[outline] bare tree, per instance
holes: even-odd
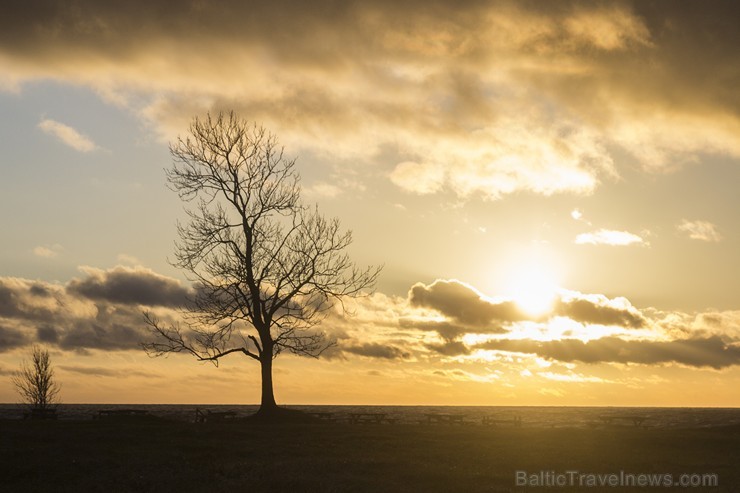
[[[155,339],[142,345],[151,356],[182,352],[189,353],[199,360],[218,364],[219,359],[234,352],[260,362],[262,387],[260,414],[276,412],[272,375],[273,359],[283,351],[317,357],[331,344],[317,327],[332,306],[347,296],[354,297],[373,287],[380,268],[359,269],[344,252],[352,241],[351,232],[342,232],[338,219],[325,219],[316,208],[305,207],[300,200],[299,176],[295,168],[295,160],[286,158],[274,135],[230,112],[193,120],[188,136],[169,145],[174,164],[166,173],[170,188],[195,207],[186,209],[190,221],[179,225],[174,265],[185,270],[194,284],[196,293],[183,311],[183,322],[165,323],[150,313],[144,314]]]
[[[30,351],[31,362],[22,361],[21,369],[12,375],[12,381],[23,402],[37,410],[46,410],[51,408],[58,402],[57,398],[61,387],[55,380],[54,371],[52,367],[48,350],[34,345]]]

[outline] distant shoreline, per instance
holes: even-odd
[[[327,415],[333,421],[347,422],[352,421],[351,414],[384,414],[383,421],[413,424],[428,421],[430,414],[454,414],[455,420],[465,424],[506,423],[516,420],[524,427],[597,427],[605,425],[628,425],[646,428],[707,428],[736,425],[740,426],[740,408],[630,407],[504,406],[385,406],[331,405],[287,405],[286,408]],[[243,418],[253,414],[259,409],[258,405],[202,404],[62,404],[57,408],[57,418],[61,420],[83,420],[95,418],[100,411],[134,409],[158,417],[182,421],[197,421],[197,412],[228,412],[235,417]],[[22,419],[25,407],[17,404],[0,404],[0,419]]]

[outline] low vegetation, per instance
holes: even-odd
[[[596,429],[494,428],[470,425],[372,425],[242,422],[196,424],[168,421],[150,417],[145,419],[70,421],[0,421],[0,475],[5,491],[148,491],[395,492],[417,491],[430,492],[493,492],[530,491],[515,486],[515,471],[559,471],[653,473],[717,473],[720,487],[705,490],[716,492],[732,491],[740,481],[740,429],[691,430],[639,429],[628,427]],[[647,489],[612,488],[608,491],[651,491]]]

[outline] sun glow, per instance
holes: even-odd
[[[535,266],[528,266],[517,274],[510,282],[509,294],[519,307],[528,314],[535,316],[544,314],[551,310],[556,298],[558,288],[553,276],[551,274],[540,269]]]
[[[546,258],[540,251],[531,251],[521,256],[516,261],[512,261],[506,266],[504,292],[503,294],[511,299],[527,314],[535,317],[543,315],[551,311],[559,293],[559,277],[554,266],[558,264],[551,258]]]

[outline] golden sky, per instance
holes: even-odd
[[[217,369],[179,355],[149,360],[138,345],[147,337],[141,315],[145,309],[170,317],[191,287],[168,262],[183,206],[166,187],[162,169],[170,165],[167,143],[185,132],[191,117],[231,108],[275,132],[289,155],[297,157],[305,197],[354,232],[351,254],[360,264],[385,265],[375,293],[352,303],[352,316],[335,313],[322,326],[339,345],[317,361],[281,355],[276,364],[276,397],[280,403],[636,405],[740,406],[740,226],[738,222],[740,170],[740,34],[734,2],[519,1],[208,2],[134,1],[119,5],[82,1],[13,3],[0,18],[0,186],[0,402],[16,400],[9,377],[31,344],[39,341],[51,349],[66,402],[254,403],[260,394],[256,362],[233,355]]]

